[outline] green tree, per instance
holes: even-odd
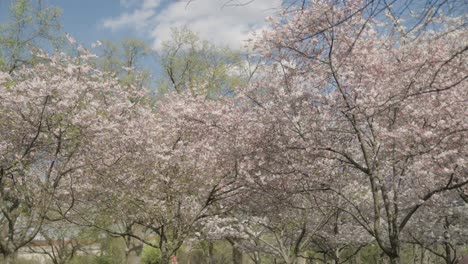
[[[162,71],[161,77],[158,82],[158,89],[162,94],[172,91],[181,92],[188,89],[193,95],[201,95],[214,96],[231,92],[233,88],[243,83],[243,79],[240,70],[242,62],[241,57],[239,52],[233,51],[226,47],[219,47],[207,41],[203,41],[193,32],[186,28],[180,29],[173,29],[171,40],[164,42],[159,55]]]
[[[30,51],[40,47],[44,49],[54,49],[60,47],[62,40],[60,17],[62,12],[59,8],[51,6],[46,6],[39,0],[10,0],[8,21],[0,26],[0,70],[9,72],[10,73],[22,65],[34,63],[38,58],[31,55]]]
[[[157,250],[156,248],[145,245],[143,247],[141,259],[141,263],[144,264],[161,264],[161,253],[158,248]]]
[[[109,40],[105,40],[99,42],[100,46],[98,52],[99,56],[95,62],[97,67],[107,72],[114,73],[124,85],[134,85],[141,88],[151,86],[152,79],[151,75],[151,71],[148,63],[153,56],[153,52],[148,44],[141,40],[132,38],[127,38],[118,43],[113,42]]]

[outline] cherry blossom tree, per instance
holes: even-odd
[[[433,29],[418,31],[417,35],[402,32],[403,24],[393,27],[377,16],[366,16],[361,2],[355,1],[336,3],[332,1],[313,1],[298,11],[284,13],[279,19],[270,19],[272,30],[264,31],[253,43],[253,47],[274,66],[270,78],[254,87],[249,96],[267,114],[272,111],[269,106],[274,105],[280,110],[272,115],[291,123],[289,130],[279,131],[276,142],[284,141],[281,155],[286,155],[291,148],[302,150],[311,164],[309,172],[326,181],[316,181],[349,202],[345,211],[370,234],[393,263],[400,263],[401,234],[421,206],[435,197],[468,184],[466,169],[466,106],[466,61],[465,57],[467,36],[462,18],[440,17]],[[369,194],[368,199],[358,204],[356,200],[364,197],[351,197],[342,191],[342,187],[354,185],[364,187],[363,194]],[[299,162],[290,162],[280,168],[284,171],[302,171],[295,168]],[[294,132],[300,136],[289,137]]]
[[[311,250],[343,264],[364,245],[375,243],[393,264],[401,263],[401,250],[404,243],[415,243],[449,263],[457,262],[456,247],[465,243],[467,168],[467,42],[466,18],[450,15],[445,5],[436,10],[430,5],[414,17],[406,6],[401,13],[393,4],[370,1],[311,0],[285,7],[278,18],[269,18],[270,27],[247,43],[262,61],[261,69],[249,75],[250,85],[235,88],[236,84],[245,84],[238,77],[230,79],[229,67],[238,61],[187,33],[176,34],[174,47],[166,44],[163,65],[168,79],[162,79],[166,91],[155,100],[145,93],[133,64],[140,53],[128,54],[127,69],[116,69],[120,74],[131,78],[119,81],[89,66],[87,60],[95,56],[78,46],[79,58],[38,54],[42,62],[0,74],[0,158],[1,230],[0,252],[8,259],[35,237],[45,219],[58,214],[74,224],[94,227],[129,241],[135,239],[160,250],[163,263],[168,263],[186,241],[226,239],[250,255],[257,264],[266,255],[282,258],[285,263],[297,262]],[[222,96],[224,90],[230,90],[229,96]]]
[[[468,230],[464,227],[468,218],[466,209],[467,205],[459,196],[457,192],[453,191],[450,195],[440,196],[436,196],[432,201],[425,203],[421,209],[417,213],[413,222],[409,225],[408,230],[404,235],[403,239],[420,246],[422,250],[426,250],[435,256],[442,259],[447,264],[455,263],[459,262],[461,249],[467,242],[467,234]]]
[[[239,190],[236,184],[237,168],[235,149],[226,147],[235,139],[230,131],[236,128],[227,117],[230,104],[219,101],[211,101],[185,93],[169,95],[158,103],[156,110],[143,109],[134,115],[135,119],[127,120],[126,127],[121,129],[119,135],[113,135],[113,139],[99,150],[104,155],[115,156],[110,163],[102,162],[89,171],[89,176],[76,183],[74,194],[74,207],[65,216],[78,224],[89,225],[98,225],[93,219],[96,213],[112,216],[110,225],[97,227],[114,235],[128,235],[160,250],[163,263],[169,263],[170,259],[187,239],[191,238],[200,227],[201,220],[215,214],[219,214],[228,209],[229,199]],[[123,231],[115,224],[121,221],[131,223],[145,231],[138,234],[128,229]],[[223,208],[219,203],[220,199],[224,201]],[[90,205],[97,209],[89,210]]]
[[[63,55],[50,56],[40,53],[44,61],[33,66],[20,68],[11,75],[4,73],[0,73],[0,113],[0,179],[1,205],[0,226],[3,234],[0,243],[0,250],[8,264],[14,261],[17,250],[31,241],[39,231],[63,182],[71,182],[80,177],[87,177],[86,170],[98,161],[108,158],[95,151],[118,131],[118,124],[135,105],[130,99],[138,96],[129,89],[116,92],[117,81],[98,72],[84,62],[88,55],[84,52],[82,57],[73,59]]]
[[[98,243],[98,237],[99,233],[96,230],[86,229],[73,225],[65,221],[46,222],[42,226],[37,237],[28,246],[28,251],[38,254],[42,254],[48,257],[53,264],[63,264],[68,263],[76,256],[81,253],[88,253],[87,251],[91,245]]]

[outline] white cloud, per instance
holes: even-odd
[[[103,21],[103,26],[112,30],[115,31],[122,28],[129,27],[140,27],[147,24],[147,22],[153,18],[156,14],[156,9],[160,4],[160,0],[145,0],[141,1],[131,0],[120,0],[120,5],[126,9],[134,9],[129,12],[127,10],[115,18],[108,18]],[[141,4],[136,9],[135,6],[139,3]]]
[[[219,45],[228,45],[232,48],[240,48],[243,40],[247,39],[250,33],[264,26],[264,17],[272,15],[281,4],[282,0],[256,0],[249,2],[246,0],[213,0],[169,1],[161,4],[159,0],[146,0],[142,1],[130,0],[121,0],[121,5],[125,11],[119,17],[105,19],[103,22],[104,27],[114,30],[118,30],[124,28],[133,28],[138,30],[150,37],[156,50],[160,48],[162,42],[170,38],[171,28],[178,27],[186,27],[199,34],[200,37]],[[248,2],[248,4],[242,5],[235,5],[240,2]]]

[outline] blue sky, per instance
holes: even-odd
[[[60,7],[63,12],[62,19],[64,30],[70,34],[79,41],[89,45],[90,43],[102,38],[109,39],[120,39],[126,36],[131,37],[137,36],[132,32],[112,32],[102,26],[102,20],[104,17],[118,15],[121,10],[118,0],[47,0],[46,3]]]
[[[42,0],[46,4],[58,6],[64,11],[62,19],[64,30],[80,42],[88,46],[93,42],[104,39],[119,40],[128,37],[135,37],[147,41],[156,50],[160,47],[161,42],[170,38],[171,28],[185,26],[198,33],[201,38],[220,45],[227,45],[234,49],[241,48],[243,40],[249,37],[250,32],[259,30],[265,26],[264,18],[272,14],[281,4],[281,0],[192,0],[188,2],[184,0]],[[4,15],[8,0],[0,0],[0,15]]]

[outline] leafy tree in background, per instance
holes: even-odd
[[[142,252],[141,261],[142,264],[161,264],[161,254],[159,250],[155,248],[145,245],[143,248]]]
[[[40,47],[54,51],[53,50],[60,47],[62,41],[60,17],[62,13],[60,9],[55,7],[46,6],[39,0],[10,0],[10,9],[8,22],[0,25],[0,70],[11,73],[22,65],[30,65],[40,58],[34,56],[34,51],[31,55],[31,52]]]
[[[188,91],[193,95],[201,95],[212,96],[229,94],[235,87],[245,83],[245,79],[242,78],[240,73],[241,63],[241,57],[239,53],[224,47],[219,47],[207,41],[202,40],[193,32],[186,28],[172,29],[172,38],[162,44],[162,49],[159,54],[162,71],[161,77],[158,83],[158,88],[160,92],[164,94],[173,91],[180,93],[184,91]]]
[[[115,74],[119,78],[123,85],[134,85],[140,88],[151,86],[153,81],[151,74],[150,65],[151,60],[154,59],[154,51],[152,51],[148,44],[141,40],[132,38],[122,40],[120,43],[115,43],[111,41],[107,40],[96,41],[93,45],[97,50],[98,57],[95,61],[96,67],[108,72]]]

